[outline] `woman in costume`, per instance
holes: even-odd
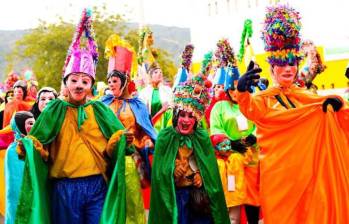
[[[215,156],[207,131],[199,127],[198,124],[204,113],[205,106],[208,102],[208,92],[203,77],[195,77],[195,78],[176,87],[175,92],[173,116],[173,127],[167,127],[160,132],[156,143],[152,174],[152,185],[151,204],[149,218],[149,223],[155,224],[160,223],[184,224],[207,223],[229,223],[229,219],[227,211]]]
[[[24,80],[20,80],[15,83],[13,87],[14,93],[14,97],[13,101],[7,104],[5,108],[4,113],[3,127],[5,127],[10,124],[10,121],[13,115],[16,111],[29,111],[31,107],[29,103],[25,101],[27,96],[27,85],[25,81]]]
[[[160,67],[157,63],[152,63],[148,70],[148,73],[150,77],[150,84],[140,91],[139,96],[146,105],[151,116],[155,128],[157,132],[158,132],[169,124],[165,122],[170,119],[166,119],[166,113],[165,113],[167,109],[171,104],[173,96],[171,88],[167,86],[163,85],[163,76],[162,71]]]
[[[16,113],[14,117],[11,121],[11,127],[15,135],[15,140],[8,148],[6,152],[5,161],[5,167],[6,189],[6,205],[5,224],[14,224],[15,222],[16,211],[22,182],[24,167],[24,161],[20,159],[17,153],[17,147],[21,147],[20,141],[28,134],[34,124],[35,120],[33,114],[25,111],[21,111]]]
[[[32,114],[33,114],[35,119],[37,119],[41,113],[48,103],[49,102],[55,99],[57,99],[58,95],[55,89],[54,89],[50,87],[42,87],[37,94],[37,96],[34,104],[32,108],[31,109]]]
[[[349,111],[348,106],[341,97],[335,95],[325,96],[318,96],[298,87],[294,83],[296,79],[300,57],[300,30],[301,26],[299,13],[291,7],[283,5],[277,5],[267,9],[262,37],[265,43],[265,49],[268,53],[268,61],[271,66],[271,72],[275,82],[273,87],[252,96],[252,86],[257,84],[261,69],[252,67],[239,79],[237,87],[238,92],[237,99],[242,113],[256,124],[258,143],[260,147],[262,156],[260,162],[261,205],[263,211],[264,223],[349,223],[349,206],[347,198],[349,198],[349,152],[347,148],[349,140]]]
[[[131,96],[132,88],[130,84],[132,71],[132,66],[136,65],[135,60],[135,53],[131,46],[116,35],[111,35],[107,41],[106,54],[109,58],[109,62],[107,80],[109,89],[112,91],[112,95],[107,95],[101,98],[101,101],[107,105],[116,115],[127,130],[128,138],[132,139],[132,143],[129,147],[134,149],[134,153],[126,158],[126,181],[130,181],[128,186],[131,194],[135,197],[133,203],[128,203],[129,209],[135,211],[135,217],[139,217],[138,223],[145,222],[141,220],[144,215],[144,210],[141,203],[138,203],[143,199],[138,197],[141,183],[143,190],[144,208],[149,210],[150,179],[151,161],[152,153],[157,135],[152,125],[149,113],[144,103],[137,97]],[[139,176],[134,172],[137,168]]]

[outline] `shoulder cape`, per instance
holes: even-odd
[[[135,116],[137,124],[141,127],[148,136],[155,142],[157,135],[153,126],[151,122],[151,119],[148,111],[146,105],[137,97],[136,97],[128,99],[123,99],[130,104],[131,109],[133,112]],[[105,104],[109,106],[114,100],[116,98],[112,95],[106,95],[101,98],[101,101]]]
[[[173,127],[169,127],[164,129],[160,132],[156,143],[153,163],[152,176],[152,184],[151,203],[149,217],[149,223],[155,224],[160,223],[162,224],[169,223],[177,224],[177,210],[175,190],[175,184],[173,175],[176,155],[178,151],[180,141],[183,136],[177,133]],[[212,146],[208,134],[204,129],[198,128],[193,134],[186,137],[191,140],[198,167],[203,180],[203,185],[209,196],[211,204],[211,208],[213,219],[216,224],[230,223],[225,202],[225,200],[213,147]]]

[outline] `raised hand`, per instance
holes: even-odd
[[[254,66],[256,65],[252,60],[249,65],[246,73],[242,76],[240,78],[238,82],[237,89],[239,92],[243,92],[247,91],[251,93],[253,92],[252,86],[257,86],[260,76],[257,74],[259,73],[263,70],[262,69]]]

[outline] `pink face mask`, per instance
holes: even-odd
[[[194,130],[194,126],[196,121],[195,117],[193,116],[191,112],[187,112],[182,110],[179,113],[178,121],[176,129],[180,134],[185,135],[191,134]]]
[[[273,71],[273,75],[275,80],[280,86],[285,87],[289,87],[294,83],[296,75],[297,75],[298,69],[297,65],[291,65],[279,66],[275,65],[272,69]]]

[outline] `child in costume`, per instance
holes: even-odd
[[[58,96],[56,90],[50,87],[43,87],[38,91],[36,99],[34,104],[32,108],[31,109],[32,114],[33,114],[35,119],[39,118],[38,117],[46,106],[50,101],[56,99]]]
[[[149,218],[149,223],[155,224],[160,223],[184,224],[191,223],[214,223],[218,224],[223,223],[229,223],[229,219],[224,198],[224,196],[216,160],[212,146],[207,131],[197,126],[204,113],[205,106],[208,102],[208,91],[204,84],[204,79],[199,76],[176,87],[175,91],[173,119],[173,127],[167,127],[160,132],[156,143],[155,150],[152,173],[152,185],[151,204]]]
[[[18,203],[19,195],[21,188],[22,181],[24,168],[24,161],[19,159],[17,152],[17,147],[21,147],[21,140],[28,134],[32,127],[35,121],[33,114],[25,111],[21,111],[16,113],[14,117],[11,121],[11,127],[15,135],[15,140],[8,148],[6,152],[5,163],[6,190],[6,205],[5,224],[14,224],[15,222],[16,211]]]
[[[238,92],[237,97],[241,112],[257,125],[257,136],[262,155],[260,163],[261,204],[265,223],[349,223],[349,206],[348,202],[349,194],[349,153],[348,149],[349,135],[349,110],[343,99],[336,95],[326,96],[318,96],[298,87],[294,83],[296,79],[300,57],[300,30],[301,26],[299,14],[296,10],[286,5],[277,5],[267,9],[264,25],[263,38],[271,67],[271,72],[274,79],[274,86],[253,96],[250,94],[253,85],[257,85],[261,69],[253,66],[239,79],[237,87]]]
[[[132,143],[129,147],[134,149],[134,153],[126,158],[126,174],[128,177],[126,184],[131,189],[130,194],[134,196],[132,203],[128,201],[128,208],[136,213],[133,215],[138,218],[138,223],[144,222],[144,210],[142,204],[142,198],[137,196],[140,194],[140,183],[143,189],[144,208],[149,210],[150,179],[151,159],[155,141],[157,135],[152,125],[149,113],[144,103],[137,97],[131,96],[131,80],[132,68],[136,66],[135,57],[135,52],[129,44],[116,35],[111,35],[107,41],[106,46],[106,55],[109,59],[108,73],[107,78],[108,86],[112,93],[101,98],[101,101],[107,105],[111,109],[128,131],[127,136]],[[139,175],[135,172],[138,168]]]
[[[125,209],[126,205],[125,172],[125,160],[126,140],[123,134],[123,127],[111,110],[99,101],[86,101],[95,80],[96,64],[98,57],[97,45],[94,40],[90,10],[84,10],[67,57],[63,73],[63,82],[67,91],[67,96],[65,100],[57,99],[50,102],[42,112],[28,136],[32,140],[23,142],[24,149],[21,153],[25,158],[25,168],[23,176],[23,181],[15,221],[19,223],[89,223],[93,224],[102,223],[111,223],[100,218],[106,196],[118,202],[114,207],[113,215],[107,216],[109,220],[117,220],[112,223],[125,223],[126,219]],[[88,40],[87,49],[80,49],[80,37],[84,31]],[[115,165],[111,178],[108,172],[112,170]],[[50,196],[47,191],[50,182]],[[110,187],[108,192],[107,181]],[[46,164],[40,157],[47,161]]]

